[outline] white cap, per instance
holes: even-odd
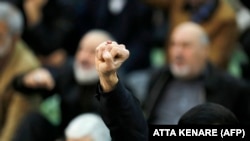
[[[105,124],[100,116],[96,114],[91,113],[87,113],[78,116],[71,121],[65,130],[65,134],[67,139],[79,139],[86,136],[90,136],[94,141],[111,141],[110,133],[109,130]]]

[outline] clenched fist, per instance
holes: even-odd
[[[116,42],[108,41],[107,42],[101,43],[96,49],[95,65],[99,75],[100,81],[101,86],[104,92],[109,92],[114,88],[118,81],[117,72],[117,71],[124,61],[126,61],[129,56],[129,52],[123,44],[117,44]]]

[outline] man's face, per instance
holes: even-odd
[[[206,47],[201,45],[200,38],[194,31],[192,34],[192,31],[186,28],[187,29],[179,29],[175,30],[171,37],[171,41],[169,46],[170,66],[172,73],[177,77],[187,79],[185,78],[190,78],[194,77],[200,73],[200,72],[203,68],[206,62],[206,58],[207,56],[206,51]]]
[[[74,69],[77,81],[80,83],[84,84],[89,83],[96,82],[97,79],[98,81],[98,74],[95,67],[95,50],[98,45],[104,41],[104,39],[100,37],[99,39],[98,35],[89,35],[87,36],[86,36],[80,41],[78,49],[75,56],[75,60]]]
[[[76,54],[76,61],[80,64],[82,68],[89,70],[93,69],[94,67],[95,69],[95,48],[98,46],[95,44],[91,43],[91,39],[88,43],[88,40],[84,39],[80,42],[79,47]]]
[[[9,55],[9,52],[11,48],[10,45],[11,47],[11,37],[9,31],[9,29],[6,23],[5,22],[1,22],[0,20],[0,59],[4,58],[8,53]]]

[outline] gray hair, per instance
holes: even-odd
[[[20,35],[22,34],[23,26],[23,18],[21,13],[19,9],[10,3],[6,2],[0,2],[0,21],[7,22],[5,23],[9,26],[10,32],[13,35]]]

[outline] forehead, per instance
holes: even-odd
[[[200,37],[201,35],[199,31],[197,29],[185,27],[183,27],[175,29],[171,37],[172,41],[187,41],[198,42],[200,41]]]
[[[81,48],[95,50],[96,47],[103,42],[107,41],[108,40],[109,40],[107,36],[102,35],[98,34],[91,34],[84,36],[80,41],[79,48]]]

